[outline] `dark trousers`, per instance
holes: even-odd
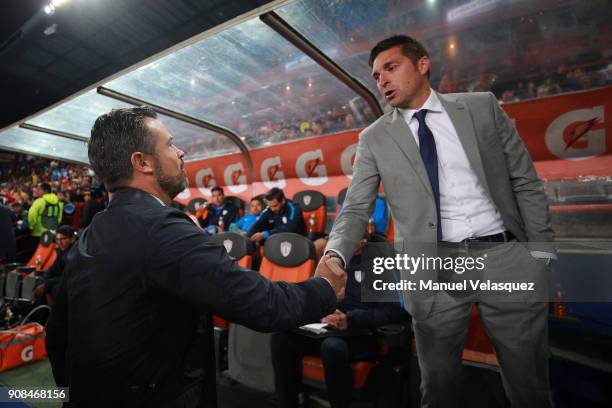
[[[271,338],[271,346],[272,362],[274,370],[276,391],[279,399],[279,407],[284,408],[299,407],[298,396],[302,378],[302,366],[301,362],[304,355],[319,355],[323,363],[325,374],[325,381],[331,405],[334,408],[350,407],[353,374],[350,364],[352,362],[372,359],[376,354],[377,346],[373,338],[363,337],[327,337],[320,341],[292,333],[283,332],[273,334]]]

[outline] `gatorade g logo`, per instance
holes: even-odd
[[[216,181],[214,178],[214,174],[211,168],[204,168],[206,169],[201,169],[196,173],[195,178],[196,185],[201,193],[207,196],[211,196],[211,188],[217,185]]]
[[[224,173],[224,177],[225,185],[227,186],[231,193],[238,194],[236,193],[241,193],[247,190],[247,178],[244,169],[243,163],[239,162],[239,163],[232,164],[226,167]]]
[[[351,144],[344,149],[341,155],[341,168],[344,174],[350,179],[352,179],[353,170],[353,166],[356,154],[357,144]]]
[[[22,361],[27,362],[32,360],[34,356],[33,353],[33,347],[34,346],[30,345],[28,346],[27,346],[22,349],[21,356]]]
[[[546,145],[555,156],[566,159],[582,159],[598,155],[604,154],[606,150],[605,130],[600,126],[604,121],[604,106],[597,106],[590,109],[580,109],[568,112],[556,118],[549,126],[546,132],[545,139]]]
[[[323,158],[322,149],[306,152],[299,156],[296,162],[296,172],[301,181],[305,184],[311,186],[318,186],[324,184],[328,181],[326,166],[323,163]]]
[[[286,187],[286,184],[284,172],[280,169],[282,169],[282,164],[279,156],[264,159],[261,165],[261,178],[265,186],[269,189],[276,187],[282,189]]]

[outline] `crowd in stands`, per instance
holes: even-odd
[[[13,161],[0,163],[0,205],[12,209],[13,234],[18,237],[22,236],[30,242],[28,246],[35,247],[42,234],[47,230],[55,230],[62,225],[70,225],[77,231],[87,226],[95,213],[105,208],[106,193],[102,184],[98,182],[90,168],[79,165],[64,163],[53,160],[40,159],[25,155],[16,154]]]
[[[560,68],[557,75],[539,77],[525,80],[507,81],[500,75],[483,70],[477,78],[471,81],[467,81],[449,72],[443,73],[439,80],[437,90],[442,93],[492,91],[501,103],[509,103],[550,96],[562,93],[590,89],[612,83],[612,63],[603,68],[593,69],[578,68],[572,69]],[[301,118],[297,117],[287,120],[239,120],[231,124],[231,128],[237,132],[250,149],[290,141],[319,136],[366,127],[377,118],[367,105],[363,104],[349,109],[348,105],[324,107]],[[188,159],[237,152],[237,147],[227,138],[220,136],[187,141],[183,147]]]
[[[364,127],[373,122],[376,118],[370,107],[364,104],[361,106],[355,106],[351,108],[347,105],[331,107],[327,110],[319,110],[301,118],[297,117],[285,121],[279,120],[239,120],[231,124],[231,128],[237,132],[250,149],[283,142],[330,134]],[[202,138],[198,140],[191,140],[183,146],[186,156],[193,158],[203,155],[218,155],[237,151],[236,146],[227,138],[220,136],[209,138]]]
[[[561,67],[558,74],[549,76],[544,76],[526,80],[509,81],[504,80],[503,76],[490,72],[482,71],[477,79],[471,82],[459,81],[451,74],[447,72],[442,75],[437,89],[442,93],[465,92],[483,92],[488,91],[493,92],[501,103],[509,103],[532,99],[541,98],[563,93],[584,90],[608,85],[612,83],[612,63],[601,69],[589,69],[582,68],[568,69]]]

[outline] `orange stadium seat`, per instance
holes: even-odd
[[[39,244],[35,252],[27,264],[26,265],[36,267],[37,272],[43,270],[50,268],[55,261],[56,255],[55,233],[51,231],[45,231],[40,238]]]
[[[315,190],[307,190],[296,193],[292,199],[301,207],[305,224],[310,238],[316,238],[325,233],[327,220],[326,198],[323,194]]]
[[[309,279],[314,273],[316,262],[316,257],[314,245],[310,240],[298,234],[292,233],[279,233],[271,236],[266,240],[264,251],[264,256],[259,270],[262,275],[273,281],[300,282]]]
[[[253,263],[253,258],[255,251],[254,242],[242,235],[234,232],[222,232],[213,236],[212,240],[216,243],[224,246],[231,258],[235,259],[239,266],[248,269],[252,269]]]

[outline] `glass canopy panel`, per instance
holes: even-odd
[[[114,109],[134,107],[132,105],[101,95],[94,89],[54,108],[28,121],[27,123],[45,128],[62,131],[82,136],[89,137],[92,126],[98,116]],[[212,154],[219,154],[239,151],[238,147],[231,142],[226,136],[162,115],[158,115],[159,119],[163,122],[175,139],[175,143],[180,149],[185,151],[185,160],[191,160],[206,157]]]
[[[372,119],[371,112],[362,99],[258,19],[253,19],[195,43],[106,84],[108,88],[190,115],[225,126],[236,131],[250,147],[330,133],[364,126]]]
[[[166,127],[174,138],[175,145],[185,152],[184,160],[189,161],[196,160],[208,157],[232,153],[240,153],[239,147],[231,141],[228,137],[209,130],[192,125],[164,115],[158,115],[159,119]]]
[[[132,107],[120,101],[100,95],[95,89],[88,92],[58,106],[28,121],[26,123],[42,127],[61,131],[82,136],[89,137],[91,129],[97,117],[114,109]]]
[[[39,155],[45,157],[50,157],[71,162],[88,163],[87,148],[87,144],[84,142],[44,133],[21,128],[17,127],[13,127],[0,133],[0,149],[4,148],[34,155]]]
[[[545,0],[441,0],[433,1],[345,0],[299,0],[275,11],[285,20],[378,95],[368,64],[370,50],[378,41],[395,34],[405,34],[413,36],[423,43],[430,54],[432,87],[442,92],[493,91],[501,101],[508,102],[601,86],[612,83],[612,33],[609,22],[612,18],[612,3],[604,1],[579,2],[575,1],[562,2]]]

